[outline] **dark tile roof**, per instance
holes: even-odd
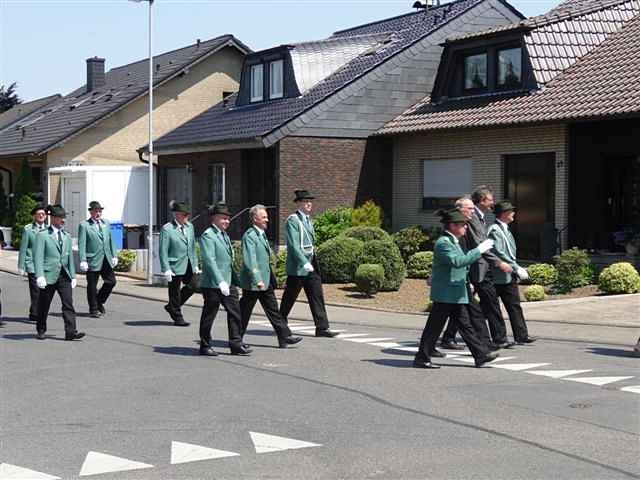
[[[617,32],[612,34],[599,46],[551,81],[545,89],[516,96],[488,97],[446,102],[441,105],[432,105],[428,98],[385,126],[378,134],[393,134],[459,128],[500,126],[613,118],[640,114],[640,90],[638,86],[638,73],[640,69],[640,14],[636,16]]]
[[[61,94],[56,94],[50,96],[19,104],[8,110],[0,114],[0,131],[33,112],[38,109],[51,103],[61,98]]]
[[[0,157],[18,154],[40,154],[58,146],[63,142],[76,135],[148,92],[148,58],[137,62],[111,69],[106,74],[106,85],[92,92],[86,93],[86,84],[56,101],[38,109],[12,126],[0,132]],[[154,74],[154,85],[156,86],[167,81],[185,69],[229,44],[233,45],[245,52],[250,50],[231,35],[224,35],[219,37],[155,56],[154,63],[157,67]]]
[[[154,148],[160,153],[165,150],[188,146],[233,143],[259,139],[287,123],[373,69],[484,0],[458,0],[432,9],[408,14],[334,33],[328,40],[359,35],[390,33],[395,34],[396,40],[375,51],[361,54],[328,76],[298,97],[282,99],[239,107],[235,107],[235,97],[229,98],[226,104],[220,103],[154,142]]]

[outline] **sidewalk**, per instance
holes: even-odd
[[[604,297],[594,297],[527,303],[522,304],[531,334],[550,339],[634,346],[640,334],[640,294]],[[371,327],[407,329],[421,332],[426,320],[426,315],[383,311],[357,308],[353,306],[327,304],[327,310],[332,324],[357,325]],[[118,275],[118,283],[113,293],[122,295],[166,303],[167,295],[166,288],[149,286],[142,280],[124,275]],[[3,250],[0,256],[0,271],[17,275],[17,251]],[[312,321],[310,311],[302,293],[289,318],[293,320]],[[201,295],[195,295],[187,302],[187,306],[202,307],[203,303]],[[84,275],[78,275],[78,285],[86,289],[86,280]],[[258,304],[257,312],[262,313]]]

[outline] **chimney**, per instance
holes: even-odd
[[[104,68],[105,59],[103,58],[94,57],[86,60],[87,64],[87,93],[91,92],[105,86],[106,82],[105,73],[105,66]]]

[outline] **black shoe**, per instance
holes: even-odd
[[[90,312],[89,316],[92,318],[98,318],[102,317],[102,313],[99,311],[95,311],[97,312]]]
[[[185,327],[189,326],[191,324],[183,319],[179,319],[174,321],[174,326]]]
[[[173,312],[168,304],[164,306],[165,311],[166,311],[174,322],[175,322],[177,318]]]
[[[98,304],[98,310],[102,315],[106,314],[106,310],[103,304]]]
[[[438,365],[433,364],[429,361],[425,361],[415,360],[413,362],[413,366],[414,368],[425,369],[438,369],[441,367]]]
[[[330,329],[316,329],[315,336],[318,337],[323,337],[332,338],[338,335],[338,332],[331,331]]]
[[[46,338],[45,336],[45,332],[41,331],[38,331],[36,335],[36,338],[40,340],[44,340]]]
[[[493,346],[498,348],[496,349],[511,348],[515,345],[515,342],[509,342],[505,340],[505,341],[498,342],[494,342],[493,345]]]
[[[253,350],[249,348],[245,348],[242,344],[238,346],[232,346],[230,347],[231,353],[231,355],[249,355],[252,351]]]
[[[436,349],[435,349],[429,353],[430,357],[439,358],[445,358],[446,356],[446,354]]]
[[[69,334],[65,334],[65,340],[67,341],[78,340],[84,337],[86,333],[82,332],[74,332],[76,333]]]
[[[534,336],[533,336],[529,336],[524,339],[514,342],[518,345],[520,345],[529,344],[534,342],[539,338]]]
[[[475,366],[478,368],[485,364],[490,362],[494,360],[499,357],[499,353],[497,352],[491,352],[484,357],[480,359],[476,359],[475,362]]]
[[[202,343],[199,349],[199,354],[203,356],[218,356],[218,353],[213,350],[213,348],[208,345],[202,345]]]
[[[243,342],[242,345],[242,347],[246,349],[250,349],[251,348],[249,344]]]
[[[287,348],[288,345],[298,344],[301,340],[302,342],[302,338],[303,337],[290,335],[290,336],[278,339],[279,347],[280,348]]]
[[[456,344],[458,343],[446,341],[448,342],[444,341],[440,343],[441,348],[442,348],[450,350],[463,350],[466,348],[463,346]]]
[[[501,348],[497,345],[493,343],[489,343],[488,346],[487,346],[490,351],[496,351],[500,349]]]

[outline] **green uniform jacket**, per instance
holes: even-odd
[[[89,266],[89,271],[101,271],[105,257],[110,265],[113,258],[117,256],[117,250],[111,234],[110,224],[104,220],[100,221],[104,223],[99,230],[95,223],[90,219],[79,224],[78,233],[78,238],[79,258],[80,262],[87,262]]]
[[[516,261],[516,255],[517,253],[515,239],[507,227],[506,231],[497,221],[488,229],[488,238],[495,240],[492,252],[503,261],[507,263],[515,270],[520,267]],[[513,273],[506,273],[494,266],[492,269],[493,278],[493,282],[500,285],[512,283]]]
[[[267,288],[270,286],[271,271],[270,259],[271,251],[266,235],[260,235],[252,225],[245,233],[242,238],[242,242],[243,262],[239,278],[239,286],[246,290],[259,291],[258,283],[262,281]]]
[[[193,271],[198,266],[197,258],[195,248],[195,237],[193,225],[189,222],[184,223],[185,235],[180,232],[177,222],[173,221],[165,224],[160,231],[159,256],[162,273],[170,270],[176,275],[183,275],[187,272],[187,267],[189,260]]]
[[[287,275],[304,277],[310,274],[303,267],[305,264],[310,262],[314,253],[315,234],[311,220],[307,225],[302,214],[297,212],[288,217],[286,224],[286,237],[287,253],[285,266]]]
[[[233,248],[228,236],[214,225],[212,225],[204,231],[200,238],[200,242],[202,262],[202,274],[200,280],[200,284],[201,288],[219,288],[220,282],[225,282],[231,286],[233,282],[233,261],[234,257]]]
[[[35,222],[30,224],[25,225],[23,229],[18,260],[18,269],[19,269],[31,274],[35,273],[33,248],[34,250],[36,235],[40,230]]]
[[[55,284],[59,278],[63,269],[71,279],[75,279],[75,269],[72,250],[72,240],[68,233],[63,231],[63,240],[61,248],[52,227],[50,227],[39,232],[36,236],[34,251],[34,262],[35,274],[37,278],[44,277],[49,285]]]
[[[456,304],[469,304],[467,288],[469,266],[480,258],[481,254],[476,247],[465,254],[459,244],[452,235],[446,233],[435,242],[430,297],[433,302]]]

